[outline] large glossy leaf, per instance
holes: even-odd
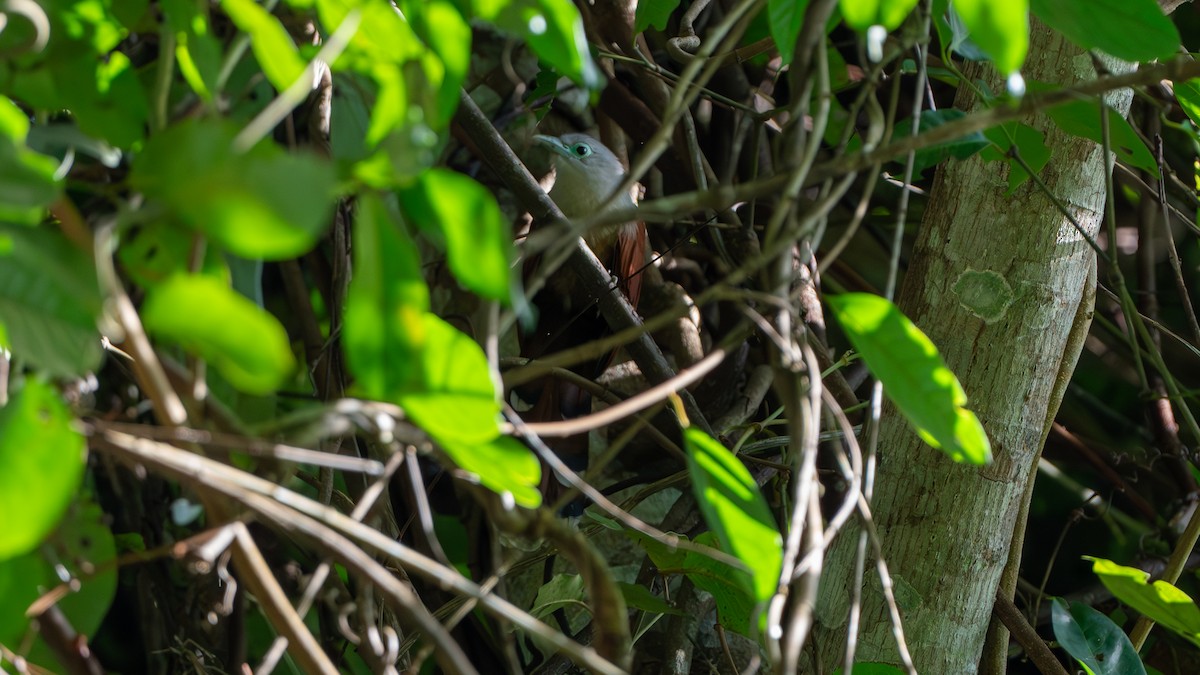
[[[1123,630],[1105,615],[1082,603],[1074,602],[1068,603],[1059,597],[1052,600],[1052,622],[1055,638],[1064,649],[1082,665],[1095,675],[1144,675],[1146,671],[1136,650]]]
[[[840,9],[847,25],[852,28],[859,31],[865,31],[872,26],[881,25],[889,31],[898,27],[912,11],[917,4],[917,0],[841,0]]]
[[[60,186],[55,177],[57,162],[51,158],[32,151],[25,145],[30,126],[28,116],[6,97],[0,95],[0,221],[5,221],[35,224],[44,216],[44,208],[58,197]]]
[[[1146,61],[1171,57],[1180,47],[1180,36],[1170,19],[1165,16],[1155,0],[1030,0],[1031,10],[1046,24],[1062,33],[1074,43],[1085,49],[1099,49],[1116,57],[1129,61]]]
[[[153,137],[135,160],[130,181],[150,198],[160,200],[170,214],[211,237],[231,251],[246,258],[281,259],[296,256],[310,250],[329,223],[334,201],[334,170],[329,163],[302,153],[289,153],[267,140],[241,155],[233,151],[234,128],[215,121],[187,120]]]
[[[984,464],[991,461],[990,445],[978,417],[964,407],[968,398],[953,373],[948,369],[931,341],[888,300],[871,294],[849,293],[827,298],[830,306],[850,341],[876,377],[882,382],[886,393],[927,443],[944,451],[956,461]]]
[[[14,355],[50,375],[65,377],[82,375],[97,368],[103,355],[95,322],[100,309],[100,298],[94,269],[90,259],[71,245],[64,237],[51,230],[0,224],[0,344],[7,337],[7,344]]]
[[[252,0],[222,0],[222,8],[238,27],[250,37],[252,50],[265,76],[277,90],[287,89],[301,77],[306,67],[294,42],[278,19]]]
[[[53,387],[30,377],[0,412],[0,502],[0,519],[5,523],[0,529],[0,561],[30,552],[54,529],[79,489],[86,458],[84,438],[71,427],[72,416]]]
[[[688,427],[683,431],[687,451],[689,472],[697,500],[708,524],[720,542],[722,550],[730,552],[745,564],[752,574],[755,600],[760,603],[768,601],[777,591],[782,563],[782,539],[770,510],[757,484],[742,462],[720,443],[698,428]]]
[[[1111,148],[1119,160],[1158,176],[1158,168],[1155,159],[1128,121],[1114,110],[1106,106]],[[1075,136],[1089,139],[1099,144],[1103,142],[1103,127],[1098,103],[1093,101],[1079,100],[1049,109],[1047,113],[1057,126],[1067,133]]]
[[[969,32],[970,39],[991,57],[999,71],[1006,75],[1018,71],[1024,62],[1029,43],[1028,0],[955,0],[952,6]]]
[[[276,318],[228,286],[225,282],[206,276],[192,276],[180,274],[151,289],[142,310],[142,317],[147,331],[160,338],[174,342],[211,363],[236,389],[253,394],[265,394],[275,391],[290,378],[296,366],[286,331]]]
[[[1177,633],[1200,647],[1200,610],[1191,597],[1173,585],[1161,580],[1148,583],[1149,575],[1141,570],[1119,565],[1109,560],[1084,556],[1093,562],[1093,571],[1107,588],[1122,602],[1161,625]]]
[[[413,185],[399,192],[405,216],[445,248],[451,270],[464,286],[484,297],[508,303],[510,297],[512,236],[509,221],[501,212],[491,193],[478,183],[464,175],[445,169],[432,169],[422,173]]]

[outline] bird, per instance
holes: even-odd
[[[537,135],[533,138],[551,153],[556,176],[548,195],[568,220],[636,206],[630,192],[615,193],[625,180],[625,168],[615,154],[597,139],[583,133],[569,133],[559,136]],[[607,325],[592,306],[579,307],[568,283],[551,283],[533,298],[537,316],[535,327],[521,336],[521,353],[528,358],[537,358],[596,339],[608,331]],[[642,281],[641,269],[645,264],[649,241],[644,222],[634,221],[593,228],[583,234],[583,239],[616,280],[616,291],[623,293],[636,310],[641,295]],[[524,415],[528,420],[538,422],[560,421],[578,417],[591,412],[591,395],[571,382],[551,375],[518,390],[518,395],[533,405]],[[581,434],[548,441],[548,445],[568,467],[577,472],[586,470],[588,457],[588,434]],[[611,365],[615,354],[610,354],[596,361],[577,365],[571,369],[585,378],[596,379]],[[549,478],[550,472],[543,467],[542,491],[547,502],[553,503],[564,490],[560,482]],[[561,515],[571,518],[581,516],[586,503],[577,498],[563,508]],[[536,260],[526,265],[527,273],[536,267]]]

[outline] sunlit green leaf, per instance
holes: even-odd
[[[306,67],[294,42],[278,19],[252,0],[221,0],[222,8],[238,27],[250,37],[252,50],[265,76],[278,91],[286,89],[301,77]]]
[[[497,18],[497,25],[520,36],[540,58],[560,73],[589,89],[596,90],[602,85],[601,75],[591,56],[584,32],[582,20],[576,7],[568,0],[515,0],[507,5]]]
[[[13,644],[27,631],[30,621],[23,613],[42,592],[62,584],[59,573],[65,571],[78,581],[78,588],[62,597],[56,604],[72,628],[81,635],[94,635],[108,612],[115,595],[117,584],[117,570],[113,562],[116,555],[115,539],[105,522],[107,517],[96,504],[84,499],[72,506],[57,528],[40,547],[22,556],[0,561],[0,599],[0,643]],[[50,664],[56,662],[55,653],[41,640],[37,640],[27,656],[32,663]]]
[[[58,197],[60,187],[55,178],[58,163],[53,159],[35,152],[25,146],[29,128],[29,118],[8,98],[0,95],[0,220],[33,224],[41,220],[44,214],[44,208]]]
[[[426,342],[424,316],[429,307],[428,289],[420,272],[420,260],[415,245],[397,218],[390,217],[386,205],[375,194],[367,193],[359,197],[354,229],[354,272],[346,303],[343,344],[351,371],[355,374],[357,384],[367,397],[387,400],[422,385],[418,356]]]
[[[175,32],[176,48],[175,55],[181,73],[190,87],[206,101],[212,98],[221,66],[220,45],[211,33],[206,3],[198,3],[193,0],[163,0],[162,8],[167,24]]]
[[[1062,647],[1082,665],[1095,675],[1144,675],[1146,671],[1136,650],[1123,630],[1105,615],[1082,603],[1072,601],[1068,607],[1067,601],[1055,597],[1052,601],[1052,622],[1055,638]]]
[[[848,26],[859,31],[865,31],[872,26],[881,25],[889,31],[898,27],[908,16],[916,5],[918,0],[841,0],[840,7],[843,18]]]
[[[1200,128],[1200,78],[1183,81],[1178,81],[1174,83],[1173,87],[1176,98],[1182,108],[1194,125]]]
[[[53,387],[32,378],[27,378],[24,385],[0,411],[0,467],[0,512],[5,524],[0,530],[0,561],[28,553],[47,536],[60,520],[79,489],[85,464],[86,452],[83,437],[71,427],[72,416]]]
[[[6,335],[8,346],[16,357],[26,361],[47,374],[64,377],[82,375],[99,367],[102,354],[99,335],[95,322],[100,309],[100,298],[94,269],[89,258],[52,230],[0,224],[0,334]]]
[[[1128,121],[1114,110],[1106,106],[1110,138],[1111,148],[1119,160],[1157,176],[1158,168],[1154,157]],[[1057,126],[1067,133],[1075,136],[1089,139],[1097,143],[1103,143],[1103,130],[1098,103],[1094,101],[1078,100],[1049,109],[1047,113]]]
[[[1093,571],[1105,586],[1120,601],[1166,628],[1170,629],[1200,647],[1200,609],[1190,596],[1172,584],[1160,580],[1148,583],[1149,575],[1141,570],[1119,565],[1106,559],[1083,556],[1093,562]]]
[[[1155,0],[1030,0],[1031,9],[1037,17],[1084,49],[1099,49],[1118,58],[1130,61],[1146,61],[1171,57],[1179,50],[1180,36],[1171,20],[1165,16]]]
[[[225,282],[205,276],[190,276],[180,274],[151,289],[142,310],[142,317],[147,331],[160,338],[172,341],[209,362],[236,388],[251,394],[265,394],[276,390],[290,378],[296,366],[286,331],[276,318],[230,288]]]
[[[426,340],[420,354],[420,386],[399,394],[397,402],[419,426],[444,445],[450,441],[466,446],[475,443],[482,444],[494,440],[499,432],[498,419],[500,407],[485,355],[479,345],[445,321],[432,314],[424,314],[422,324]]]
[[[928,444],[945,452],[956,461],[984,464],[991,461],[990,445],[981,424],[972,412],[964,408],[968,398],[954,374],[948,369],[931,341],[888,300],[871,294],[849,293],[826,298],[851,343],[877,378],[883,383],[885,392]]]
[[[1024,63],[1029,43],[1028,0],[955,0],[952,6],[968,30],[972,41],[990,55],[998,70],[1005,75],[1018,71]]]
[[[450,269],[464,286],[486,298],[508,303],[512,271],[511,266],[512,233],[508,219],[502,214],[491,193],[479,183],[459,173],[443,169],[432,169],[421,173],[414,185],[399,192],[406,217],[446,249]]]
[[[528,508],[536,508],[542,504],[542,496],[538,488],[541,481],[541,465],[528,447],[511,437],[500,435],[487,442],[462,441],[457,434],[449,434],[439,431],[434,437],[450,459],[460,469],[477,477],[479,483],[499,494],[510,494],[517,505]],[[445,414],[457,414],[454,410]],[[410,406],[413,399],[409,398]]]
[[[670,16],[680,4],[679,0],[641,0],[636,4],[634,24],[634,33],[641,33],[651,26],[660,31],[665,30]]]
[[[457,108],[461,88],[470,66],[472,39],[471,28],[453,4],[445,0],[424,0],[419,2],[407,2],[400,5],[413,28],[430,50],[421,58],[422,69],[429,88],[435,90],[426,96],[433,105],[427,105],[427,120],[436,128],[443,128]]]
[[[683,431],[687,451],[689,472],[697,500],[708,524],[721,544],[721,549],[730,552],[745,564],[751,572],[755,597],[760,604],[768,601],[777,591],[782,563],[782,539],[770,510],[757,484],[741,461],[717,441],[698,428],[688,427]]]
[[[808,4],[808,0],[768,0],[768,9],[770,20],[770,32],[784,65],[791,63]]]
[[[334,171],[330,164],[314,156],[288,152],[267,140],[241,155],[233,151],[234,128],[212,121],[187,120],[153,137],[135,160],[130,181],[150,198],[161,200],[175,217],[211,237],[236,254],[249,258],[279,259],[296,256],[310,250],[329,223],[334,201]]]

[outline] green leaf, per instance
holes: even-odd
[[[422,322],[425,341],[419,355],[420,383],[395,397],[407,415],[444,447],[449,443],[461,448],[493,441],[499,434],[498,418],[500,406],[484,352],[474,341],[437,316],[426,313]]]
[[[840,7],[843,18],[848,26],[858,31],[862,32],[875,25],[882,25],[889,31],[898,27],[908,16],[916,5],[918,0],[841,0]]]
[[[641,33],[649,27],[653,27],[657,30],[661,31],[665,30],[671,15],[680,4],[680,0],[642,0],[636,4],[634,23],[634,33]]]
[[[27,378],[24,385],[0,411],[0,467],[0,514],[4,514],[4,527],[0,528],[0,561],[32,551],[54,528],[75,496],[81,483],[86,457],[84,438],[71,426],[72,416],[53,388],[33,378]]]
[[[788,66],[794,56],[795,48],[809,2],[808,0],[768,0],[768,8],[771,36],[779,52],[783,64]]]
[[[1031,9],[1043,22],[1060,32],[1077,45],[1085,49],[1099,49],[1113,56],[1128,61],[1146,61],[1169,58],[1179,50],[1180,35],[1170,19],[1164,15],[1155,0],[1030,0]]]
[[[446,250],[450,269],[464,286],[486,298],[509,303],[512,280],[511,256],[512,236],[509,221],[501,212],[491,192],[469,177],[447,169],[431,169],[421,173],[414,185],[400,191],[401,204],[407,218]]]
[[[232,289],[224,282],[205,276],[191,276],[180,274],[149,290],[147,299],[142,309],[142,318],[147,332],[176,343],[209,362],[237,389],[252,394],[267,394],[282,386],[291,376],[296,366],[286,331],[275,317]]]
[[[1120,161],[1158,176],[1158,166],[1153,156],[1127,120],[1111,108],[1105,106],[1108,118],[1111,149]],[[1103,130],[1097,101],[1078,100],[1049,109],[1047,113],[1059,128],[1071,135],[1089,139],[1099,144],[1103,143]]]
[[[719,622],[730,630],[746,636],[751,635],[750,619],[755,610],[754,583],[746,570],[733,567],[710,556],[693,551],[669,547],[665,544],[642,533],[627,529],[625,534],[643,547],[659,573],[665,575],[684,574],[699,588],[712,595],[717,606]],[[694,543],[721,550],[716,534],[710,530],[697,536]],[[680,539],[686,541],[687,536],[679,535]]]
[[[27,554],[8,560],[0,560],[0,596],[6,601],[0,604],[0,643],[17,645],[31,623],[24,615],[25,611],[43,592],[61,584],[60,571],[65,571],[78,581],[78,588],[62,597],[55,605],[65,616],[71,627],[81,635],[92,636],[100,626],[115,596],[117,581],[117,568],[112,563],[116,555],[115,539],[105,522],[106,516],[92,501],[85,500],[72,507],[55,532],[37,549]],[[56,656],[44,642],[38,639],[27,656],[32,663],[54,664]]]
[[[59,182],[54,178],[59,164],[53,159],[30,150],[26,145],[29,128],[29,118],[8,97],[0,96],[0,220],[30,224],[35,224],[43,218],[45,207],[57,199],[60,191]]]
[[[590,54],[586,40],[582,20],[576,7],[568,0],[514,0],[505,7],[496,18],[496,25],[521,37],[541,60],[572,80],[590,90],[598,90],[602,85],[602,77]]]
[[[967,29],[972,41],[990,55],[998,70],[1005,76],[1018,71],[1024,63],[1029,43],[1028,0],[955,0],[953,7]]]
[[[78,376],[98,368],[102,355],[100,339],[95,322],[100,310],[100,296],[92,261],[56,232],[42,228],[30,228],[0,224],[0,343],[6,342],[2,335],[7,334],[7,345],[15,355],[50,375],[63,377]]]
[[[883,384],[888,395],[926,443],[942,450],[956,461],[984,464],[991,462],[990,446],[986,434],[975,414],[966,409],[967,397],[953,373],[948,369],[930,339],[886,299],[870,294],[849,293],[826,298],[851,343],[873,373]]]
[[[460,91],[470,66],[472,39],[471,28],[453,4],[444,0],[424,0],[420,2],[405,2],[400,5],[416,33],[430,49],[421,58],[422,70],[428,86],[411,86],[411,89],[430,90],[426,107],[427,119],[435,128],[443,128],[457,109]]]
[[[950,158],[961,160],[969,157],[990,144],[981,132],[974,132],[965,136],[917,150],[914,159],[914,171],[921,172]],[[936,110],[926,110],[921,113],[918,132],[924,132],[946,123],[966,117],[963,111],[950,108]],[[897,123],[892,138],[901,138],[911,135],[912,122],[910,118]]]
[[[206,3],[198,3],[193,0],[163,0],[162,9],[167,25],[175,32],[176,46],[175,55],[180,71],[188,85],[206,102],[212,99],[220,71],[222,55],[219,44],[212,34]]]
[[[1095,675],[1145,675],[1146,671],[1136,650],[1123,630],[1105,615],[1082,603],[1072,601],[1068,607],[1067,601],[1055,597],[1052,601],[1052,622],[1055,638],[1064,649],[1082,665]]]
[[[1173,585],[1161,580],[1148,584],[1149,575],[1141,570],[1119,565],[1106,559],[1084,556],[1084,559],[1093,561],[1093,571],[1116,598],[1140,613],[1187,639],[1195,645],[1200,646],[1200,610],[1190,596]]]
[[[993,144],[981,152],[981,156],[988,161],[1002,161],[1009,164],[1008,190],[1006,194],[1010,196],[1031,176],[1022,165],[1009,155],[1015,149],[1017,153],[1034,172],[1038,173],[1048,163],[1052,153],[1051,148],[1045,144],[1044,133],[1024,123],[1010,123],[986,130],[983,135]]]
[[[682,611],[672,606],[664,599],[654,594],[645,585],[617,582],[627,607],[657,614],[683,615]]]
[[[1181,82],[1175,82],[1173,87],[1175,96],[1181,107],[1193,124],[1200,128],[1200,79],[1193,79]]]
[[[222,0],[222,8],[239,29],[250,37],[252,50],[265,76],[277,90],[282,91],[291,86],[303,75],[306,65],[292,39],[278,19],[252,0]]]
[[[517,505],[528,508],[536,508],[542,504],[542,495],[538,488],[541,481],[541,465],[536,457],[524,444],[509,436],[498,436],[487,442],[464,442],[455,434],[439,433],[434,436],[451,461],[461,470],[476,476],[480,484],[501,495],[510,494]]]
[[[418,358],[426,340],[423,317],[429,308],[429,291],[421,275],[420,262],[416,247],[397,217],[390,217],[386,206],[375,194],[367,193],[359,197],[353,235],[354,247],[354,273],[347,296],[343,334],[343,344],[350,369],[355,375],[358,387],[370,398],[388,400],[422,385]]]
[[[236,129],[211,120],[187,120],[153,137],[135,160],[130,181],[150,199],[161,200],[174,216],[217,241],[227,249],[245,258],[284,259],[303,254],[312,248],[329,223],[334,197],[334,167],[314,156],[287,152],[268,140],[241,155],[232,150]]]
[[[706,521],[721,543],[721,549],[730,552],[747,566],[753,579],[754,598],[760,603],[766,603],[777,591],[782,563],[782,539],[766,501],[750,473],[738,458],[717,441],[698,428],[690,427],[683,430],[690,477],[697,499]]]

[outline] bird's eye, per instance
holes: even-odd
[[[577,143],[570,148],[571,152],[576,156],[582,158],[589,156],[592,152],[590,146],[585,143]]]

